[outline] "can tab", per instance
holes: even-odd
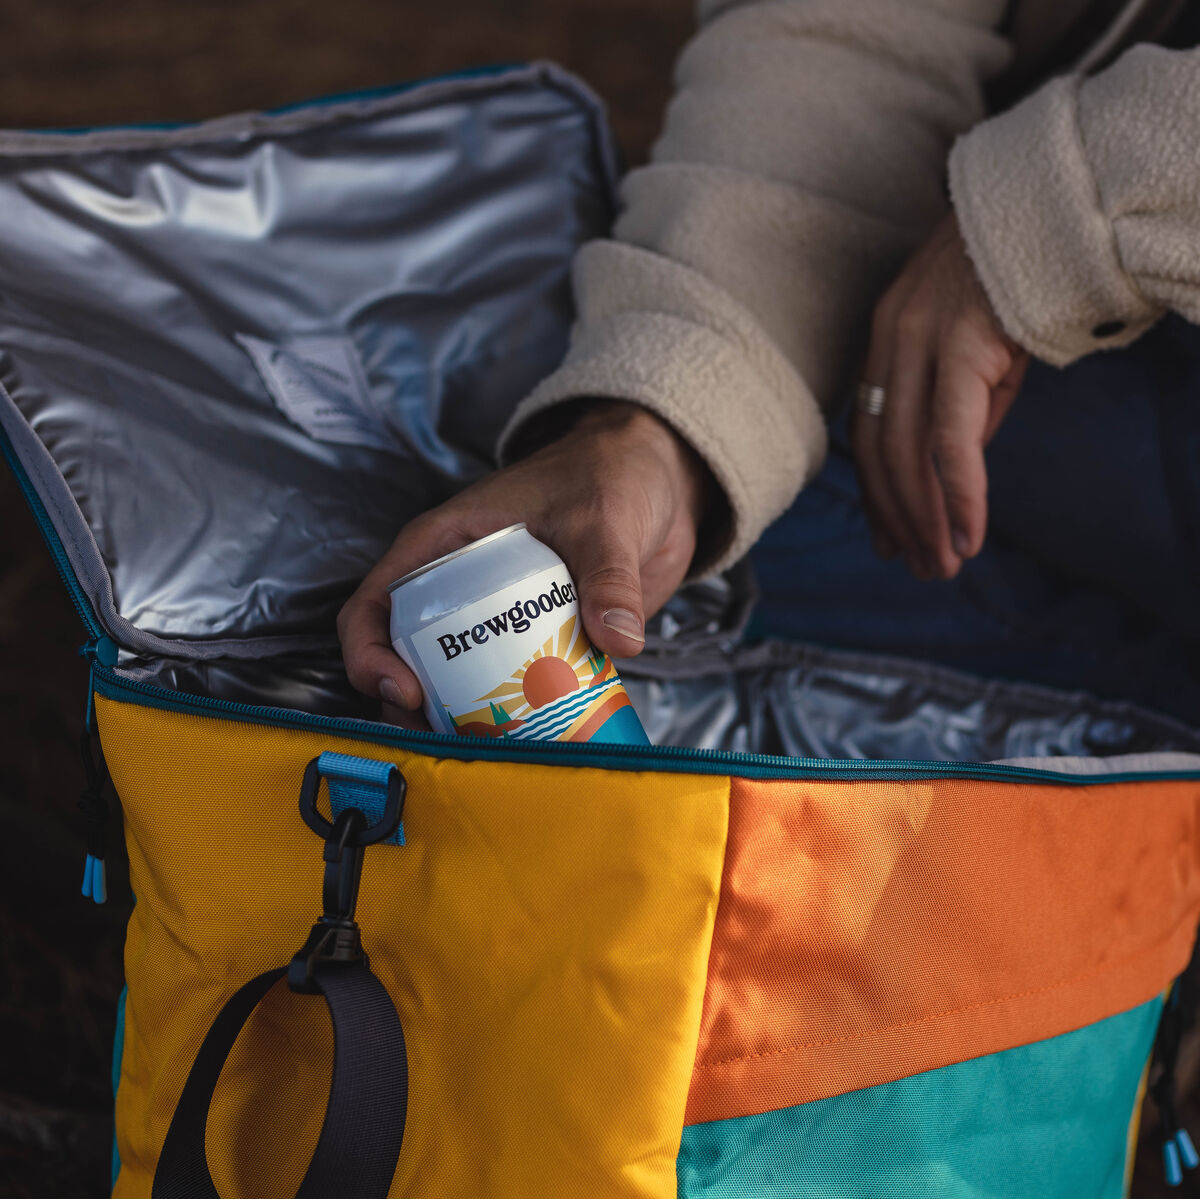
[[[387,777],[387,792],[382,816],[372,824],[359,808],[346,807],[330,822],[317,810],[316,803],[321,777],[321,758],[309,762],[300,796],[300,813],[306,824],[325,840],[323,855],[322,915],[312,928],[305,943],[291,961],[287,974],[289,989],[301,993],[317,993],[313,972],[318,963],[350,964],[365,961],[360,932],[355,917],[365,847],[390,837],[400,825],[406,788],[404,777],[394,765]]]

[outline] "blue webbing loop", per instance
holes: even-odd
[[[375,823],[383,817],[389,782],[397,767],[391,763],[327,751],[318,756],[318,769],[328,784],[332,813],[335,820],[342,811],[352,807],[361,810],[369,823]],[[401,821],[394,834],[385,839],[386,844],[405,845],[404,829]]]

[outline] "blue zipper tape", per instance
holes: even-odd
[[[447,734],[406,730],[365,720],[319,716],[288,709],[265,707],[176,692],[121,677],[113,670],[97,665],[94,669],[95,691],[106,698],[190,715],[226,719],[266,726],[315,731],[445,759],[511,762],[623,770],[706,774],[761,779],[810,779],[824,781],[906,781],[958,778],[1003,782],[1085,786],[1120,782],[1200,780],[1200,771],[1125,772],[1093,775],[1070,775],[1046,770],[993,764],[912,760],[814,759],[673,747],[470,738]]]
[[[77,610],[99,652],[91,654],[91,689],[107,698],[194,715],[231,719],[275,727],[313,730],[438,757],[472,761],[522,761],[538,764],[626,770],[657,770],[754,778],[808,778],[828,781],[870,779],[894,781],[956,777],[984,780],[1081,786],[1119,782],[1200,779],[1200,772],[1141,772],[1078,776],[1011,766],[907,760],[850,760],[794,758],[669,747],[580,744],[561,742],[482,741],[445,734],[410,731],[366,721],[317,716],[292,710],[243,704],[207,697],[186,695],[122,678],[102,658],[113,658],[117,644],[107,637],[78,583],[56,530],[4,431],[0,427],[0,451],[12,469]]]

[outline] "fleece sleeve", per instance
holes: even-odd
[[[518,409],[501,437],[501,459],[518,455],[524,433],[537,416],[573,397],[608,397],[637,401],[666,419],[707,462],[729,505],[721,535],[699,551],[694,574],[740,557],[819,467],[825,448],[824,423],[875,297],[907,253],[945,211],[945,159],[954,138],[983,117],[982,83],[1006,63],[1009,47],[994,31],[1004,0],[701,0],[701,28],[677,63],[675,95],[650,164],[626,177],[614,237],[585,246],[573,269],[578,317],[567,359]]]
[[[1146,45],[1131,49],[1094,78],[1064,77],[1051,81],[1012,110],[984,122],[956,143],[949,162],[952,197],[968,249],[1000,320],[1013,338],[1043,360],[1062,366],[1096,349],[1129,343],[1170,309],[1200,322],[1200,50],[1174,51]]]

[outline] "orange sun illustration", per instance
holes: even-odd
[[[579,618],[572,616],[505,682],[477,701],[481,703],[495,702],[502,705],[511,717],[525,719],[535,710],[590,683],[593,674],[587,664],[590,648],[586,636],[581,635]]]
[[[543,656],[533,659],[524,670],[522,680],[522,692],[526,701],[532,708],[537,709],[578,689],[580,685],[575,669],[564,659],[554,656]]]

